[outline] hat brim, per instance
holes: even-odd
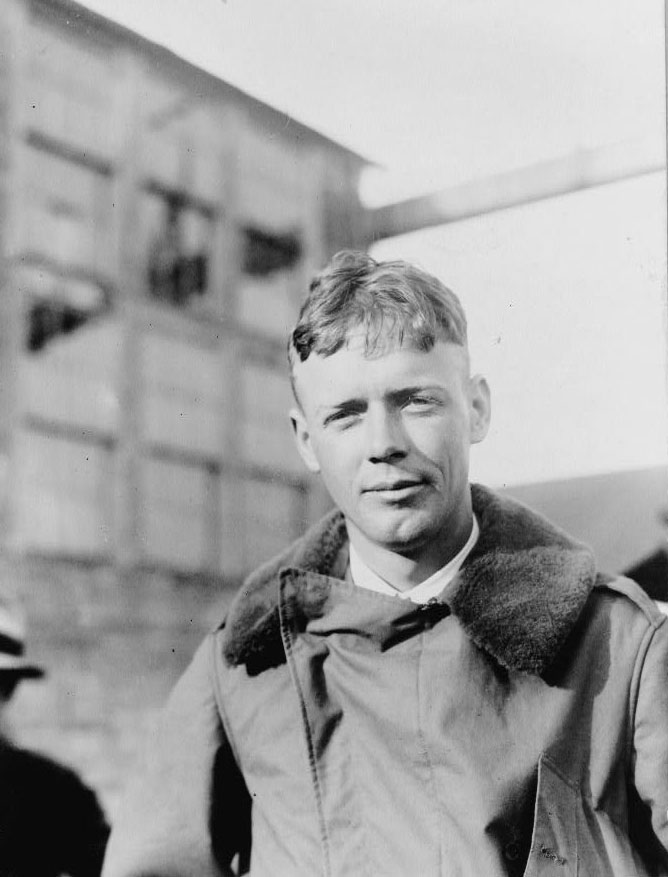
[[[18,678],[27,679],[35,679],[42,678],[45,674],[45,670],[39,666],[22,658],[4,654],[0,654],[0,675],[11,675]]]

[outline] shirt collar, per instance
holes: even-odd
[[[365,563],[351,541],[350,546],[350,573],[353,583],[357,586],[383,594],[409,600],[418,604],[423,604],[434,598],[438,597],[453,580],[477,542],[480,530],[478,521],[474,513],[471,532],[466,543],[458,553],[445,565],[434,573],[430,577],[406,591],[400,592],[383,579]]]

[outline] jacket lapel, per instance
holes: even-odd
[[[461,574],[450,602],[452,610],[475,643],[490,654],[504,667],[540,675],[556,657],[582,612],[596,578],[595,561],[590,550],[572,539],[544,518],[516,501],[501,497],[478,485],[472,485],[473,506],[480,523],[481,537]]]
[[[282,570],[294,569],[342,579],[345,575],[348,560],[347,532],[343,515],[337,511],[333,511],[307,531],[303,536],[276,558],[266,563],[248,577],[233,601],[225,621],[224,654],[229,665],[236,666],[245,664],[251,676],[286,661],[280,632],[279,599],[279,581]],[[309,589],[302,589],[307,609]]]

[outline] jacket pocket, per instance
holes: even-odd
[[[577,819],[576,814],[580,798],[579,788],[561,775],[555,766],[543,755],[540,759],[538,769],[538,778],[531,845],[524,877],[584,877],[578,866],[577,831]]]
[[[524,877],[649,877],[649,873],[632,849],[627,833],[620,828],[603,812],[595,808],[588,796],[583,795],[578,783],[568,778],[545,754],[539,760],[536,798],[531,846]]]

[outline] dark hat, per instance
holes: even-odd
[[[12,604],[6,595],[0,595],[0,675],[26,679],[35,679],[44,676],[45,671],[37,665],[27,660],[23,657],[25,649],[25,625],[22,617],[16,606]]]

